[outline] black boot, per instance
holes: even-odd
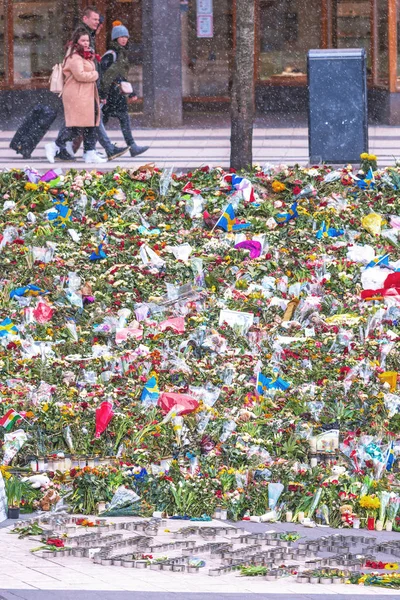
[[[121,156],[127,152],[129,148],[128,146],[122,148],[115,146],[112,152],[106,154],[109,161],[113,160],[120,157]]]
[[[75,160],[75,156],[71,156],[71,154],[65,149],[67,148],[61,148],[55,155],[55,160],[64,161],[71,161]]]
[[[149,146],[139,146],[135,143],[130,146],[130,153],[131,157],[134,157],[139,155],[145,152],[149,149]]]

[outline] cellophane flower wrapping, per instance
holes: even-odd
[[[268,506],[270,510],[275,510],[279,499],[284,489],[284,485],[281,483],[269,483],[268,488]]]

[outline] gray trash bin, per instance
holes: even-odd
[[[315,164],[322,162],[343,164],[360,162],[360,153],[368,151],[367,93],[366,76],[366,54],[364,49],[326,49],[322,50],[309,50],[308,56],[309,118],[309,151],[310,163]]]

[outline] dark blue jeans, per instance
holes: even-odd
[[[132,135],[131,128],[129,113],[127,112],[119,112],[112,115],[119,120],[121,129],[126,145],[130,147],[135,144],[134,139]],[[108,121],[108,116],[103,118],[105,125]]]

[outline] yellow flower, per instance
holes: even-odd
[[[39,187],[35,184],[30,182],[27,182],[25,185],[25,190],[28,191],[36,191],[38,188]]]
[[[372,161],[376,161],[377,160],[377,156],[373,154],[369,154],[368,156],[368,160]]]
[[[286,185],[281,182],[276,180],[274,180],[272,184],[272,188],[275,193],[278,193],[286,189]]]
[[[360,498],[359,502],[361,507],[366,509],[367,510],[376,510],[380,508],[380,501],[378,497],[370,495],[365,495]]]
[[[386,571],[387,570],[396,570],[400,567],[399,566],[397,563],[386,563],[384,567]]]
[[[44,412],[47,412],[49,408],[49,404],[46,402],[47,403],[43,404],[42,409]]]
[[[369,154],[364,152],[365,153],[361,153],[360,156],[360,158],[363,160],[367,160],[369,158]]]
[[[9,466],[1,465],[0,466],[0,472],[4,479],[8,479],[11,477],[11,473],[8,472],[10,468]]]

